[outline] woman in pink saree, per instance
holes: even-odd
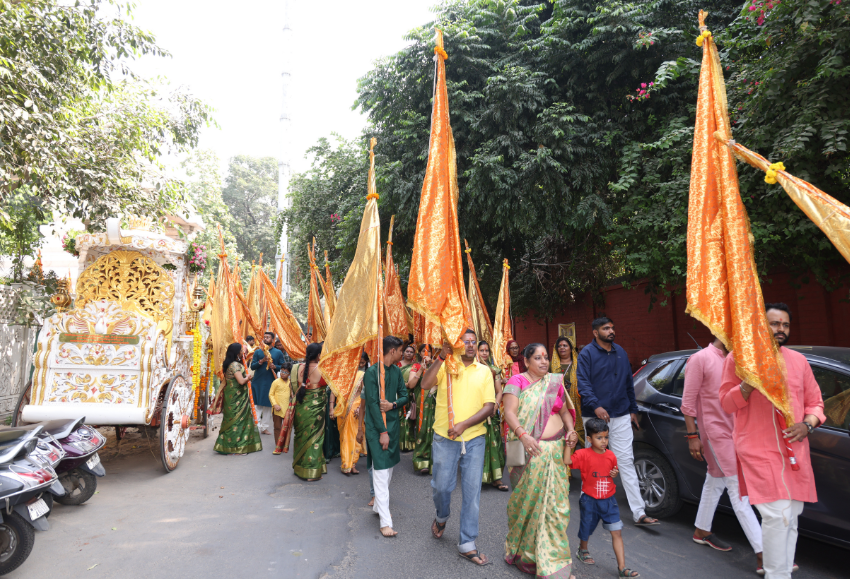
[[[570,549],[566,531],[570,519],[569,486],[569,468],[571,452],[578,440],[574,427],[575,409],[564,388],[563,374],[549,374],[549,360],[546,346],[542,344],[529,344],[523,352],[525,371],[510,378],[503,390],[505,419],[510,429],[508,441],[522,441],[528,457],[525,466],[510,468],[510,475],[513,491],[507,508],[510,528],[505,545],[505,560],[522,571],[542,578],[561,579],[572,578]]]

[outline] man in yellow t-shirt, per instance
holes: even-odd
[[[442,364],[453,352],[451,345],[445,342],[441,353],[422,378],[421,388],[424,392],[437,385],[435,422],[432,448],[433,474],[431,483],[436,514],[431,533],[438,539],[442,537],[450,512],[451,494],[456,485],[458,465],[461,470],[462,500],[458,549],[461,555],[477,565],[489,565],[489,560],[477,550],[475,542],[479,533],[479,505],[485,453],[485,427],[483,423],[493,412],[496,397],[492,372],[488,367],[479,363],[476,356],[476,333],[470,329],[462,336],[463,352],[460,357],[459,375],[451,375],[453,427],[450,423],[447,370]]]

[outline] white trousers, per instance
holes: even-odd
[[[796,545],[798,533],[798,518],[804,507],[804,502],[793,500],[780,500],[756,505],[762,517],[763,553],[763,566],[765,571],[766,579],[790,579],[795,556]]]
[[[374,501],[373,512],[378,513],[380,517],[380,528],[392,527],[392,520],[389,507],[389,485],[391,481],[393,472],[393,467],[381,470],[373,469],[372,474],[374,489]]]
[[[271,407],[266,406],[254,405],[258,420],[257,425],[261,433],[272,428],[273,428],[273,413]]]
[[[634,467],[633,436],[630,414],[623,416],[609,419],[609,449],[613,452],[617,459],[620,479],[627,496],[629,505],[635,522],[639,521],[641,517],[645,515],[645,503],[640,494],[639,481]],[[586,447],[590,448],[590,437],[586,435]],[[586,426],[587,420],[595,416],[583,417],[583,422]]]
[[[702,531],[710,532],[713,518],[724,489],[726,489],[735,514],[743,530],[755,553],[762,553],[762,533],[757,519],[747,497],[740,497],[738,480],[738,476],[717,477],[707,474],[702,490],[695,526]]]

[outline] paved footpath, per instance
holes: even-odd
[[[428,477],[414,475],[409,454],[403,454],[391,485],[391,507],[398,538],[386,539],[379,534],[377,517],[368,506],[369,488],[363,457],[358,465],[363,474],[347,477],[339,472],[339,458],[328,464],[329,473],[318,483],[305,483],[292,474],[290,454],[273,457],[271,437],[263,436],[264,451],[245,456],[222,456],[213,452],[214,437],[192,442],[176,471],[165,475],[159,457],[148,451],[145,439],[126,439],[122,444],[137,445],[136,454],[109,459],[109,447],[104,453],[107,476],[99,480],[99,493],[79,508],[57,505],[50,517],[51,530],[38,534],[32,556],[8,578],[193,578],[197,577],[364,578],[375,579],[528,577],[502,561],[507,526],[506,507],[510,495],[487,486],[482,490],[480,548],[494,564],[479,569],[457,556],[459,490],[454,494],[453,515],[441,542],[431,538],[429,526],[434,516]],[[628,565],[647,578],[755,578],[754,557],[734,516],[717,515],[714,530],[735,547],[731,553],[719,553],[689,540],[696,508],[686,504],[679,514],[652,528],[634,528],[626,516],[624,532]],[[822,579],[847,577],[847,551],[804,538],[799,541],[797,560],[801,567],[794,579]],[[613,578],[618,575],[609,537],[599,528],[589,541],[597,566],[573,565],[577,578]],[[573,514],[568,533],[573,552],[578,544],[578,484],[570,493]],[[625,498],[621,490],[617,492],[622,514],[627,513]]]

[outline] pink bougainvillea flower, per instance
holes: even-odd
[[[640,87],[644,89],[648,86],[647,85],[646,83],[641,83]]]

